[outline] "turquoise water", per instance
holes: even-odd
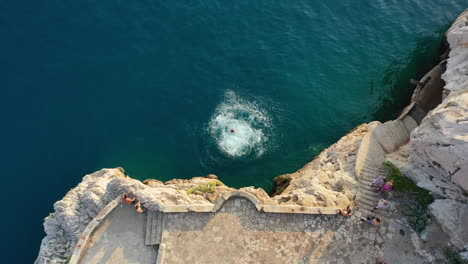
[[[104,167],[123,166],[130,176],[140,179],[153,178],[163,180],[191,177],[213,173],[229,186],[238,187],[253,185],[271,190],[273,177],[299,169],[321,151],[359,124],[375,119],[384,120],[391,118],[408,102],[411,89],[408,79],[420,76],[431,65],[443,32],[466,6],[467,1],[243,1],[120,1],[0,1],[0,59],[3,127],[1,131],[4,196],[14,201],[3,206],[4,226],[9,226],[2,236],[10,239],[2,249],[2,259],[15,259],[15,263],[31,263],[37,253],[43,233],[42,220],[52,209],[52,204],[78,183],[83,175]]]

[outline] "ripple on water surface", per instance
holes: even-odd
[[[207,126],[206,132],[209,142],[206,143],[210,146],[204,158],[210,160],[216,164],[219,165],[228,160],[232,162],[239,160],[245,161],[252,160],[259,158],[269,151],[274,134],[273,131],[273,122],[270,113],[261,100],[248,96],[242,96],[231,90],[227,90],[224,94],[222,99],[215,109]]]

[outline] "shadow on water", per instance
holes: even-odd
[[[384,87],[383,94],[379,97],[378,104],[375,111],[372,116],[372,120],[377,120],[383,122],[397,118],[402,109],[410,103],[410,99],[415,86],[410,83],[410,79],[419,80],[431,69],[440,62],[440,57],[444,51],[444,44],[443,42],[444,34],[451,25],[447,24],[440,30],[429,36],[417,38],[414,50],[407,59],[402,62],[395,62],[391,64],[385,72],[383,78],[375,84],[371,82],[371,94],[375,85]]]

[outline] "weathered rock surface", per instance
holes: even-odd
[[[77,242],[83,231],[91,220],[109,203],[123,193],[131,193],[135,194],[145,207],[151,210],[157,210],[166,205],[203,204],[211,204],[210,200],[202,195],[192,195],[187,193],[188,189],[213,180],[208,178],[198,177],[191,180],[174,180],[164,184],[156,180],[149,180],[147,185],[139,181],[126,176],[121,168],[115,169],[104,169],[89,175],[85,176],[80,184],[68,192],[63,199],[55,203],[54,208],[55,212],[46,217],[44,223],[44,229],[46,233],[46,237],[42,240],[41,247],[39,254],[39,262],[46,260],[64,260],[72,253]],[[220,192],[234,189],[224,186],[216,187],[214,195]]]
[[[274,179],[282,190],[282,192],[272,198],[280,204],[297,204],[305,206],[318,207],[345,207],[351,203],[356,195],[357,181],[355,170],[355,162],[358,147],[363,135],[367,132],[366,128],[367,124],[363,124],[342,138],[336,143],[325,150],[311,162],[307,164],[301,169],[294,173],[280,176]]]
[[[438,199],[428,207],[430,211],[441,225],[442,229],[451,237],[450,242],[454,245],[459,248],[468,247],[468,205],[456,201],[452,199]]]
[[[443,199],[438,199],[429,209],[450,237],[453,244],[460,248],[468,244],[468,205],[459,201],[467,201],[468,185],[468,20],[468,12],[464,12],[450,29],[447,36],[451,49],[446,72],[443,77],[447,84],[445,88],[447,92],[444,101],[424,118],[420,126],[411,132],[411,142],[389,156],[396,164],[420,186],[433,192]],[[38,261],[64,261],[70,255],[87,224],[110,202],[123,193],[133,193],[150,210],[159,210],[165,205],[210,205],[226,192],[236,190],[220,184],[216,186],[214,192],[208,192],[201,195],[188,194],[188,190],[217,180],[217,176],[197,177],[189,180],[175,179],[165,183],[151,179],[143,183],[125,176],[123,169],[105,169],[86,176],[79,185],[67,193],[65,197],[54,204],[54,212],[44,219],[44,229],[47,235],[42,242]],[[363,124],[345,136],[295,173],[282,175],[274,179],[278,186],[276,195],[271,198],[261,189],[246,187],[239,190],[253,195],[264,204],[294,204],[313,207],[345,207],[353,201],[357,190],[357,178],[355,172],[355,164],[358,147],[366,130],[367,124]]]
[[[447,33],[447,39],[450,45],[450,52],[446,71],[442,76],[446,83],[445,89],[449,92],[441,104],[427,114],[419,126],[411,134],[411,140],[408,152],[408,162],[404,168],[420,186],[436,193],[440,196],[460,200],[466,200],[468,191],[468,22],[468,11],[464,12],[455,22]]]
[[[451,242],[457,247],[462,248],[468,245],[468,207],[466,203],[468,199],[468,9],[457,19],[447,33],[447,39],[451,48],[446,71],[442,76],[446,83],[443,102],[427,114],[419,126],[412,131],[410,143],[387,157],[399,167],[408,176],[420,186],[432,192],[435,197],[439,198],[429,208],[443,228],[451,238]]]
[[[446,84],[444,88],[450,93],[455,91],[460,90],[461,85],[468,81],[468,10],[467,10],[459,16],[447,32],[447,40],[450,45],[450,51],[449,58],[447,61],[447,70],[442,76]]]
[[[159,180],[151,179],[141,182],[126,176],[121,168],[116,169],[104,169],[84,177],[81,183],[66,194],[64,198],[54,204],[55,212],[45,218],[44,227],[47,236],[43,239],[39,255],[39,263],[45,259],[56,260],[65,260],[72,252],[83,231],[91,220],[110,202],[123,193],[134,193],[147,209],[155,211],[166,205],[212,204],[226,192],[236,190],[221,183],[214,174],[206,177],[195,177],[191,179],[174,179],[163,183]],[[238,190],[255,196],[264,205],[291,204],[315,207],[345,207],[353,200],[356,190],[356,180],[354,170],[355,158],[360,139],[366,132],[366,124],[360,126],[344,137],[337,143],[325,150],[313,161],[297,172],[286,176],[289,180],[289,184],[282,194],[272,198],[262,189],[257,189],[253,187],[245,187]],[[189,190],[209,183],[217,183],[214,192],[208,192],[197,195],[188,193]]]

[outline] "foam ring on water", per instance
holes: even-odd
[[[238,158],[251,155],[259,157],[265,152],[267,139],[267,131],[270,126],[270,120],[267,114],[256,104],[243,99],[230,90],[225,92],[223,100],[217,107],[209,123],[209,132],[211,136],[215,141],[218,148],[223,154],[233,158]]]

